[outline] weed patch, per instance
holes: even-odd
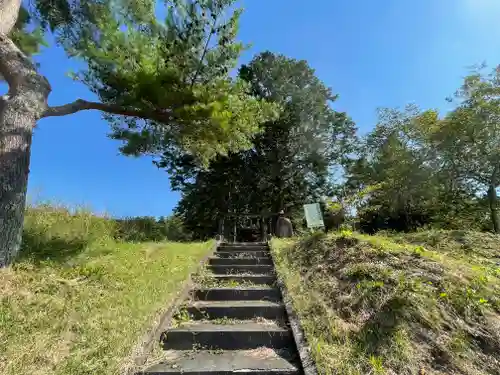
[[[195,271],[200,260],[210,251],[211,243],[126,243],[113,240],[113,228],[108,219],[93,216],[85,211],[73,212],[48,207],[44,210],[40,208],[27,214],[23,247],[20,258],[13,266],[0,270],[0,373],[10,375],[33,374],[79,375],[88,374],[117,374],[130,363],[131,350],[156,318],[176,296],[190,272]]]
[[[287,286],[304,329],[320,374],[471,374],[500,374],[500,278],[498,274],[498,237],[488,235],[450,232],[423,232],[415,234],[370,236],[345,232],[329,235],[318,233],[306,238],[282,240],[274,239],[271,245],[278,273]]]

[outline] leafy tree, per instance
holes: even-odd
[[[338,97],[317,78],[313,69],[309,67],[306,61],[299,61],[265,51],[253,59],[250,64],[239,69],[241,77],[250,82],[254,94],[267,100],[279,103],[284,109],[278,121],[273,121],[266,126],[266,130],[255,142],[255,148],[258,152],[260,167],[268,170],[261,179],[261,191],[265,193],[270,208],[275,212],[287,205],[291,207],[303,204],[305,200],[319,198],[327,185],[330,166],[339,161],[349,152],[355,132],[355,125],[345,114],[334,111],[330,106]],[[295,193],[287,190],[295,188]]]
[[[346,181],[342,187],[339,202],[356,211],[361,229],[370,232],[382,229],[405,230],[412,230],[424,225],[429,225],[453,228],[466,226],[479,228],[478,214],[477,210],[479,201],[468,183],[458,178],[457,172],[453,165],[444,163],[441,151],[430,142],[428,128],[421,124],[427,124],[438,115],[433,111],[422,111],[414,105],[409,105],[402,111],[395,109],[382,109],[379,113],[379,120],[376,126],[359,145],[357,157],[346,166]]]
[[[452,170],[457,180],[467,183],[478,194],[487,193],[492,226],[495,233],[500,233],[500,219],[498,213],[497,189],[500,185],[500,65],[489,74],[482,73],[482,66],[472,74],[466,77],[462,86],[455,94],[455,99],[459,102],[457,108],[446,115],[443,119],[439,119],[436,115],[427,117],[421,124],[422,129],[426,132],[431,146],[439,152],[441,162],[448,170]]]
[[[177,216],[173,215],[168,217],[161,217],[157,219],[153,217],[132,217],[124,219],[115,219],[116,227],[116,231],[115,235],[118,239],[126,241],[160,241],[164,240],[175,241],[188,241],[191,236],[186,230],[181,219]]]
[[[69,57],[76,58],[85,63],[85,69],[74,73],[74,78],[87,86],[100,100],[93,102],[80,99],[64,105],[52,107],[46,104],[52,87],[26,54],[34,51],[19,30],[28,25],[20,0],[0,0],[0,74],[8,84],[8,93],[0,98],[0,267],[9,264],[15,257],[20,245],[33,129],[40,119],[53,116],[64,116],[84,110],[100,110],[111,125],[111,137],[123,141],[122,153],[129,155],[161,154],[170,149],[182,150],[198,164],[206,165],[217,155],[251,147],[251,137],[260,130],[260,123],[274,117],[277,112],[276,106],[249,95],[248,83],[240,79],[233,79],[228,75],[244,47],[236,38],[240,10],[228,14],[234,0],[165,0],[166,21],[159,20],[155,15],[156,2],[151,0],[94,0],[79,2],[38,0],[32,13],[38,15],[39,27],[49,28],[55,32],[57,42],[63,46]]]
[[[347,187],[351,188],[349,196],[355,196],[373,186],[379,186],[379,189],[373,189],[363,202],[358,205],[358,214],[361,219],[361,224],[364,229],[370,231],[383,227],[392,226],[391,222],[400,224],[399,229],[408,229],[414,226],[418,216],[424,216],[426,209],[423,205],[433,197],[432,171],[426,161],[426,154],[419,143],[411,137],[409,129],[413,120],[419,113],[418,108],[410,106],[404,111],[389,109],[382,109],[379,113],[379,121],[375,128],[365,139],[359,159],[348,168],[347,179]]]
[[[192,235],[186,228],[181,218],[177,215],[172,215],[166,218],[160,218],[160,221],[163,225],[165,229],[166,239],[170,241],[182,242],[185,241],[191,241]]]
[[[174,175],[172,183],[184,193],[178,208],[188,227],[202,237],[212,235],[217,229],[216,219],[221,212],[234,211],[240,213],[275,213],[284,207],[290,216],[302,216],[302,204],[312,200],[319,200],[328,187],[329,167],[338,162],[350,149],[355,131],[354,123],[344,114],[335,112],[331,107],[331,102],[336,98],[331,92],[317,77],[307,63],[267,52],[258,55],[247,65],[240,68],[240,77],[250,83],[252,94],[269,102],[278,104],[283,109],[278,120],[266,122],[262,133],[255,136],[253,148],[214,160],[207,171],[197,170],[187,157],[173,153],[165,154],[161,165]],[[302,225],[302,220],[297,219],[296,225]]]

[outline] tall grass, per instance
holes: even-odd
[[[75,256],[80,252],[92,246],[102,246],[113,243],[116,237],[117,225],[115,221],[108,217],[95,215],[87,208],[70,208],[65,206],[45,203],[46,204],[31,205],[26,209],[23,236],[23,241],[21,253],[21,259],[29,258],[35,261],[43,260],[48,258],[61,261],[66,258]]]
[[[369,374],[462,374],[473,375],[500,374],[500,269],[498,265],[498,236],[471,232],[445,231],[434,231],[405,235],[384,235],[370,236],[345,231],[335,234],[318,233],[299,239],[273,239],[272,248],[278,273],[287,285],[321,375],[345,374],[354,375]]]
[[[94,215],[87,209],[72,209],[61,206],[41,204],[27,208],[22,251],[15,264],[0,271],[0,373],[11,375],[31,374],[44,375],[53,374],[60,375],[117,374],[129,367],[131,351],[145,331],[150,327],[160,312],[167,308],[180,290],[189,273],[195,271],[199,262],[210,250],[212,243],[136,242],[132,243],[116,240],[116,222],[107,217]]]

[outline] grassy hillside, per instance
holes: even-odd
[[[114,241],[116,224],[111,220],[94,216],[90,213],[82,210],[73,215],[66,209],[46,206],[28,209],[26,220],[23,251],[19,260],[14,266],[0,271],[0,374],[115,374],[130,364],[130,352],[142,335],[151,325],[158,314],[176,295],[189,274],[208,251],[211,243],[130,243]]]
[[[441,232],[436,231],[402,235],[388,235],[368,236],[348,232],[332,235],[317,234],[307,238],[290,240],[273,240],[272,245],[279,273],[288,286],[321,374],[500,374],[500,237],[492,235],[468,232]]]

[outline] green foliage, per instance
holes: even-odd
[[[48,258],[56,258],[61,261],[73,257],[88,247],[104,245],[114,241],[116,230],[116,223],[108,218],[97,216],[85,208],[70,209],[64,206],[45,203],[27,207],[25,215],[22,249],[20,255],[21,259],[27,258],[36,261],[43,261]]]
[[[85,209],[73,210],[52,205],[39,205],[27,209],[22,254],[16,265],[0,269],[0,284],[1,350],[0,373],[8,375],[36,373],[42,375],[125,374],[134,360],[130,356],[134,346],[151,326],[158,314],[175,298],[186,279],[212,247],[213,243],[130,243],[113,240],[115,223],[111,220],[93,215]]]
[[[19,13],[17,21],[10,35],[12,39],[26,55],[30,56],[40,53],[40,46],[47,46],[44,37],[44,28],[39,25],[33,24],[33,20],[27,8],[20,6]]]
[[[159,165],[167,169],[172,178],[172,185],[184,193],[178,209],[187,226],[201,237],[213,235],[217,230],[217,220],[219,214],[233,210],[242,213],[276,212],[285,207],[296,228],[302,226],[303,215],[302,204],[310,200],[318,200],[328,187],[329,167],[337,163],[349,149],[348,141],[354,136],[354,124],[345,114],[336,112],[329,107],[335,96],[316,76],[307,63],[267,52],[258,55],[247,65],[240,69],[240,78],[248,82],[252,95],[283,108],[278,120],[265,122],[262,134],[255,136],[252,149],[215,159],[207,170],[199,170],[188,155],[166,153]]]
[[[233,10],[235,0],[165,0],[166,20],[159,20],[155,14],[156,2],[151,0],[90,0],[83,3],[64,0],[37,0],[29,10],[22,8],[17,26],[12,35],[15,42],[28,54],[37,52],[46,29],[53,31],[59,44],[63,46],[68,55],[84,63],[84,68],[72,74],[73,78],[86,85],[103,103],[104,118],[111,124],[110,137],[123,142],[122,154],[136,156],[144,154],[161,155],[172,150],[182,151],[193,157],[197,164],[205,166],[217,155],[226,155],[230,152],[250,149],[252,137],[261,131],[261,123],[276,118],[279,112],[278,106],[251,96],[249,84],[238,78],[232,78],[230,74],[245,46],[236,39],[241,9]]]
[[[135,217],[115,220],[117,225],[116,233],[116,237],[124,241],[137,241],[141,242],[148,241],[160,241],[164,240],[175,241],[190,241],[190,236],[186,231],[182,222],[179,217],[175,216],[157,219],[153,217]]]
[[[77,57],[86,63],[87,68],[75,74],[75,78],[88,86],[104,103],[144,112],[145,121],[109,114],[104,116],[112,125],[111,137],[125,142],[121,150],[125,155],[159,154],[172,147],[178,147],[196,158],[199,163],[205,165],[216,155],[251,147],[251,137],[258,132],[260,123],[276,115],[277,107],[261,101],[248,94],[248,86],[242,80],[230,78],[229,71],[234,67],[244,47],[242,43],[235,40],[241,11],[237,10],[230,14],[226,14],[235,1],[215,0],[211,1],[165,1],[167,18],[163,23],[154,16],[155,1],[86,2],[80,11],[72,11],[73,19],[70,26],[62,28],[58,39],[65,48],[69,55]]]
[[[23,245],[23,256],[43,258],[45,253],[52,253],[55,248],[62,247],[60,256],[65,257],[65,250],[71,251],[72,247],[63,248],[69,243],[80,249],[86,246],[109,243],[111,241],[134,242],[159,241],[166,241],[185,242],[191,240],[191,235],[186,229],[181,219],[174,215],[157,219],[153,217],[133,217],[122,219],[117,219],[97,216],[87,209],[83,208],[71,209],[65,206],[59,206],[52,203],[44,203],[29,206],[26,211],[25,217]]]
[[[390,229],[404,231],[413,230],[426,225],[445,228],[475,228],[481,231],[489,227],[485,222],[486,205],[479,189],[456,168],[458,155],[450,159],[445,148],[437,146],[433,139],[439,126],[434,122],[439,121],[435,111],[421,111],[418,107],[411,105],[403,111],[392,109],[382,109],[379,113],[379,122],[375,128],[359,145],[356,158],[346,164],[346,181],[338,190],[335,201],[342,204],[356,214],[360,229],[372,233],[378,230]],[[457,138],[448,133],[447,138],[451,144]]]
[[[462,87],[456,92],[455,97],[459,102],[457,108],[449,113],[441,120],[434,119],[428,123],[423,124],[429,128],[428,137],[431,145],[440,152],[441,159],[449,168],[453,168],[458,178],[469,180],[474,186],[477,191],[487,192],[492,224],[495,231],[500,234],[500,219],[498,215],[499,205],[497,199],[497,190],[500,185],[500,124],[498,120],[500,115],[500,67],[495,68],[491,74],[484,74],[481,70],[484,66],[465,78]]]
[[[351,241],[346,241],[344,236],[319,234],[296,239],[272,239],[271,248],[279,276],[286,285],[302,325],[320,374],[361,374],[370,373],[403,374],[432,373],[437,367],[442,373],[485,374],[496,374],[498,355],[496,351],[500,344],[497,323],[500,316],[498,293],[500,277],[490,274],[490,266],[497,262],[498,238],[493,234],[457,231],[422,231],[417,233],[369,236],[351,233]]]

